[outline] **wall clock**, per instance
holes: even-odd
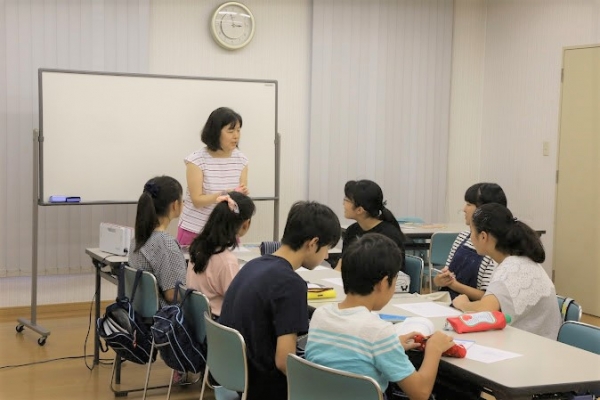
[[[213,14],[210,27],[211,33],[215,41],[222,47],[228,50],[234,50],[242,48],[248,44],[252,39],[255,31],[255,19],[248,7],[241,3],[237,2],[227,2],[220,5]]]

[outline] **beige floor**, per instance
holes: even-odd
[[[0,399],[79,399],[114,400],[114,395],[109,386],[111,365],[100,365],[89,371],[82,358],[68,360],[56,361],[29,366],[0,369]],[[67,316],[38,319],[38,323],[52,332],[44,346],[38,346],[37,341],[39,335],[28,329],[19,334],[15,331],[16,321],[0,314],[0,366],[23,364],[63,357],[83,355],[85,338],[88,327],[88,316]],[[121,389],[143,386],[145,371],[143,366],[126,363],[123,367]],[[171,398],[176,400],[199,399],[200,383],[185,387],[174,387]],[[159,360],[154,364],[151,376],[151,384],[159,385],[168,384],[170,377],[170,370]],[[166,389],[157,389],[149,392],[148,399],[166,399]],[[91,332],[87,347],[88,355],[93,353],[93,337]],[[108,363],[112,362],[111,352],[100,355]],[[142,393],[129,393],[128,399],[142,398]],[[215,399],[209,390],[204,399]],[[90,356],[88,364],[92,361]]]

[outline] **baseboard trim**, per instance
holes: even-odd
[[[74,317],[88,315],[90,310],[91,302],[79,302],[75,303],[69,303],[42,305],[37,305],[37,318],[40,319]],[[18,307],[12,307],[0,308],[0,321],[4,322],[22,317],[27,318],[31,317],[31,306],[20,306]],[[102,312],[113,300],[106,300],[101,302],[101,308]]]

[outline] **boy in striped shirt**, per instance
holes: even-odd
[[[377,381],[382,391],[386,390],[389,382],[396,382],[411,399],[429,399],[436,377],[441,354],[453,345],[453,338],[438,331],[429,338],[421,367],[416,371],[404,351],[417,346],[412,339],[416,332],[398,337],[394,325],[379,318],[373,311],[379,311],[388,303],[394,293],[397,275],[400,268],[402,255],[397,245],[387,237],[375,233],[362,236],[344,252],[342,260],[342,276],[346,298],[339,304],[330,303],[315,310],[311,320],[306,350],[306,359],[317,364],[341,370],[371,377]]]

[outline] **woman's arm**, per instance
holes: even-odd
[[[447,286],[451,289],[458,293],[465,294],[472,301],[481,300],[486,292],[475,288],[468,285],[461,283],[455,279]]]
[[[249,195],[248,188],[247,190],[248,184],[248,166],[246,165],[242,171],[240,177],[240,186],[246,189],[246,190],[244,193],[244,194]]]
[[[195,208],[201,208],[216,203],[217,198],[221,193],[205,194],[203,192],[203,171],[196,165],[190,162],[186,162],[186,176],[187,184],[192,202]]]
[[[501,309],[500,304],[496,296],[491,294],[486,296],[483,296],[481,300],[475,301],[470,301],[468,297],[464,294],[458,296],[454,299],[452,303],[454,307],[464,312],[473,311],[477,312],[482,311],[500,311]]]

